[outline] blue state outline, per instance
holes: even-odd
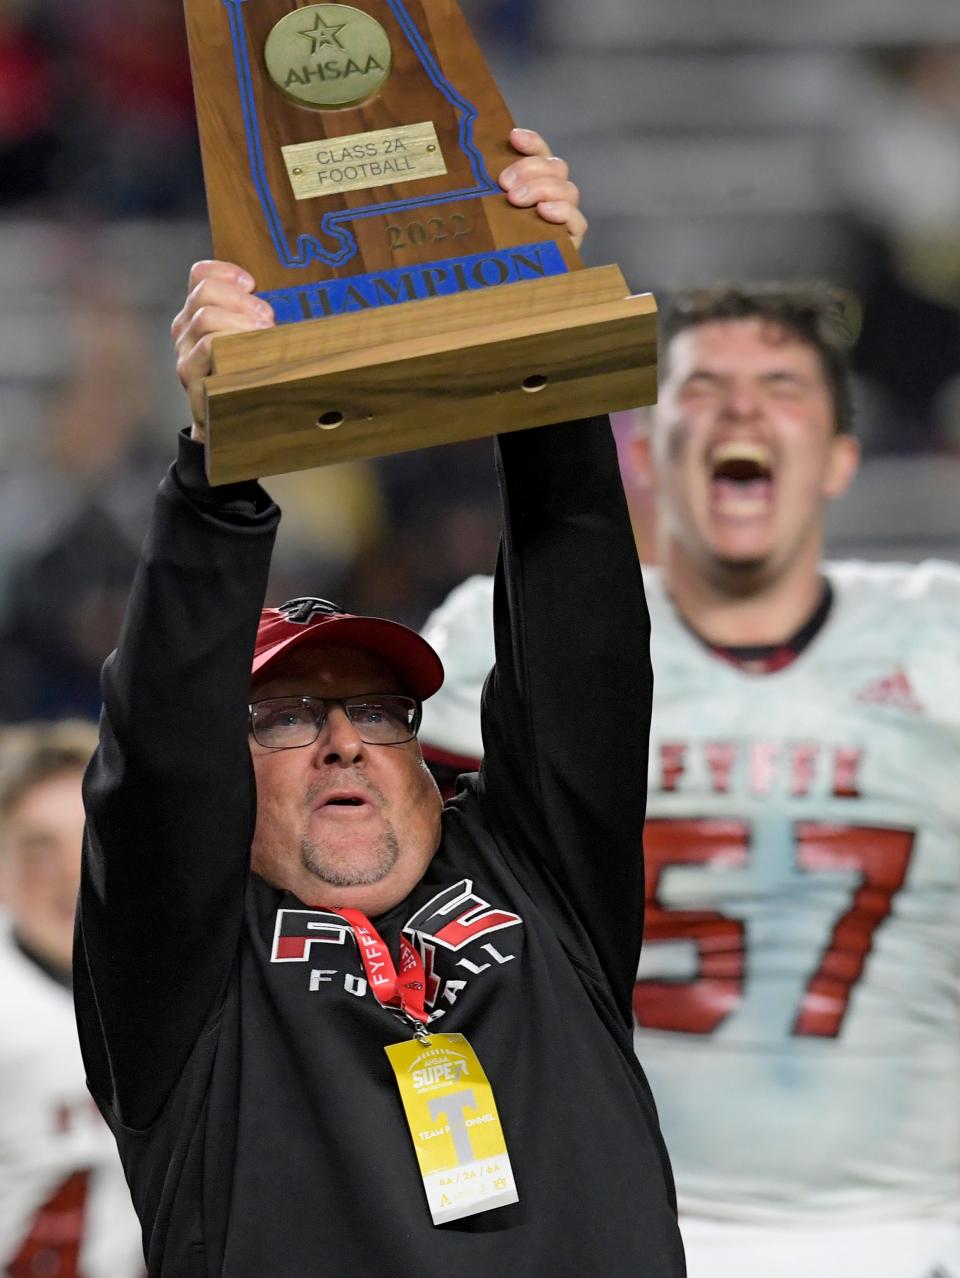
[[[251,0],[223,0],[228,12],[239,86],[251,173],[279,261],[285,267],[304,268],[314,260],[335,268],[342,266],[357,254],[358,246],[354,235],[342,224],[367,217],[484,196],[499,192],[500,188],[491,179],[484,160],[473,139],[473,127],[478,114],[477,108],[454,89],[445,77],[401,0],[386,0],[431,81],[458,113],[460,120],[459,145],[469,159],[476,186],[436,196],[426,196],[325,213],[320,220],[321,231],[341,247],[332,253],[312,234],[300,234],[295,252],[291,250],[266,176],[262,144],[254,94],[249,49],[241,7]]]

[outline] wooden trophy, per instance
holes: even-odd
[[[507,139],[513,122],[458,6],[453,0],[361,0],[361,6],[281,0],[184,0],[215,256],[247,268],[276,312],[277,328],[216,338],[206,392],[207,469],[212,483],[222,483],[488,435],[653,402],[656,377],[656,307],[651,295],[632,296],[616,266],[584,269],[566,231],[508,203],[495,178],[516,156]]]

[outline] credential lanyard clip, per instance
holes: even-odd
[[[425,1044],[429,1044],[429,1036],[425,1028],[430,1015],[425,1011],[426,977],[423,961],[418,951],[402,934],[399,946],[399,969],[394,963],[386,943],[368,918],[359,909],[322,907],[327,912],[340,916],[349,924],[356,940],[370,989],[381,1006],[393,1011],[400,1011],[411,1027],[414,1037]]]

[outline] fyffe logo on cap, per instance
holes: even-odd
[[[337,605],[327,600],[311,597],[300,597],[288,601],[280,605],[278,610],[289,623],[306,625],[310,623],[315,615],[335,616],[343,614],[343,609]]]

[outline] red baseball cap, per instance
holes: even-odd
[[[402,684],[401,690],[421,700],[428,698],[440,688],[444,678],[443,666],[435,651],[419,634],[402,624],[381,618],[348,614],[328,601],[310,597],[301,597],[262,611],[257,633],[252,671],[253,676],[262,673],[282,654],[294,647],[310,643],[357,648],[376,655],[396,673]]]

